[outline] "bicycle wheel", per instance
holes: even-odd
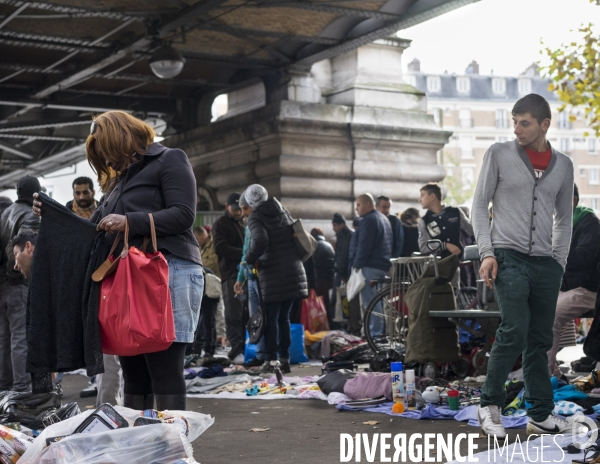
[[[402,320],[402,312],[395,307],[400,304],[400,300],[398,296],[390,297],[390,288],[388,285],[378,292],[369,304],[365,312],[363,320],[363,325],[366,341],[375,353],[384,352],[392,350],[402,353],[404,349],[404,342],[406,334],[403,333]],[[371,333],[375,329],[379,333]],[[408,328],[404,325],[404,332]]]

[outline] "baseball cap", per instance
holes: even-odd
[[[40,192],[41,189],[39,181],[36,177],[27,175],[20,178],[17,182],[17,195],[19,199],[28,198],[26,199],[31,199],[34,193]]]
[[[240,197],[240,193],[235,192],[230,194],[229,194],[226,201],[226,204],[234,209],[240,209],[239,201]]]

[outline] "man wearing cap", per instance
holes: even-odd
[[[31,176],[24,176],[17,181],[17,200],[3,211],[0,217],[0,374],[0,391],[27,391],[31,389],[31,377],[25,370],[27,353],[26,328],[26,318],[27,286],[25,277],[15,269],[15,258],[13,253],[7,253],[7,247],[12,239],[23,229],[29,229],[35,231],[39,229],[39,218],[32,213],[33,200],[33,194],[41,190],[38,179]]]
[[[229,354],[230,360],[236,364],[244,364],[245,335],[245,321],[244,306],[243,302],[235,297],[234,285],[236,281],[238,270],[237,266],[241,262],[244,239],[244,228],[241,223],[242,213],[239,205],[240,193],[231,193],[227,198],[225,214],[214,222],[212,232],[214,248],[218,258],[218,265],[222,281],[222,287],[225,310],[226,334],[231,346]]]

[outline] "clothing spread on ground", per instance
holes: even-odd
[[[551,156],[551,150],[549,146],[545,152],[537,152],[527,147],[525,149],[532,165],[537,179],[538,181],[547,168],[550,162]]]

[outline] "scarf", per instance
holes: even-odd
[[[583,206],[579,205],[574,208],[573,213],[573,227],[575,227],[586,215],[591,214],[595,214],[594,210],[590,208]]]

